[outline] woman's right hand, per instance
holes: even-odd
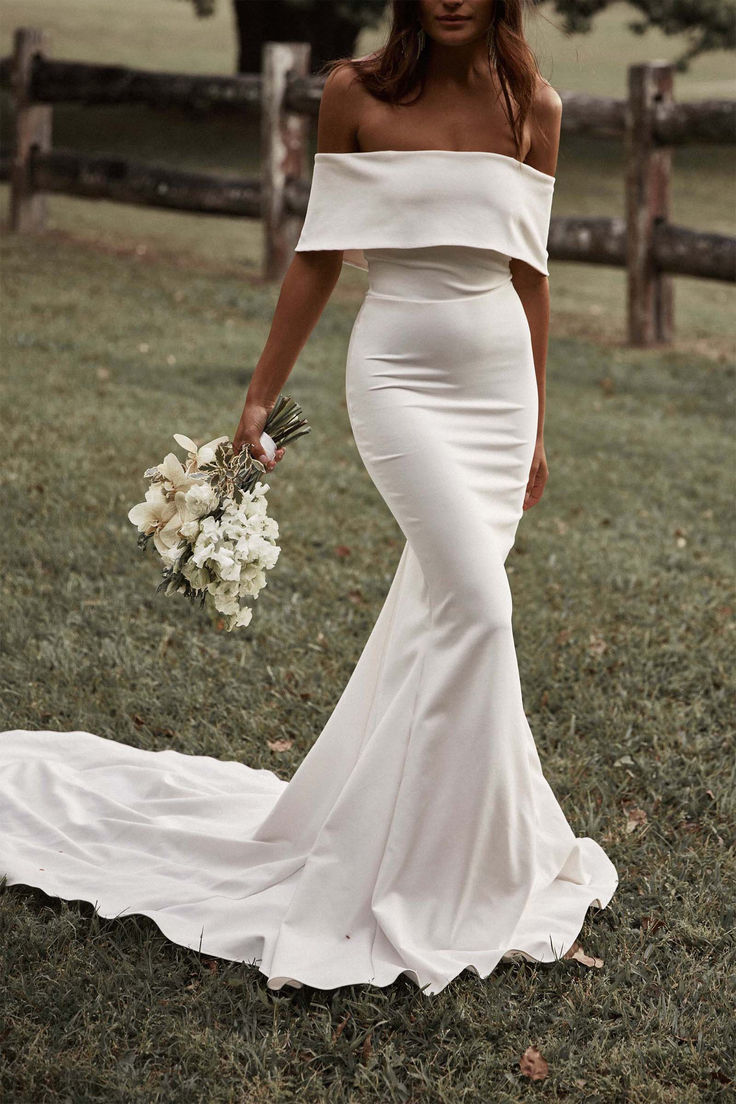
[[[250,445],[250,455],[264,464],[267,471],[272,471],[285,454],[285,448],[277,448],[274,460],[269,460],[260,441],[271,408],[246,400],[233,441],[233,451],[237,455],[245,445]]]

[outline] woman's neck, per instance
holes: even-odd
[[[479,81],[487,81],[489,68],[487,36],[483,36],[466,44],[455,46],[450,46],[428,40],[425,47],[428,51],[426,66],[426,76],[433,85],[472,87]]]

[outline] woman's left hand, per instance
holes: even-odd
[[[549,473],[543,441],[539,439],[536,443],[523,505],[523,510],[525,511],[538,503],[542,495]]]

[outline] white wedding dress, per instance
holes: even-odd
[[[194,950],[259,967],[272,989],[303,984],[328,989],[357,982],[386,986],[403,973],[430,995],[438,993],[466,967],[485,978],[505,956],[552,962],[572,947],[591,903],[605,908],[619,883],[615,867],[597,841],[575,835],[545,778],[523,707],[511,621],[512,603],[504,562],[515,540],[534,448],[538,402],[529,326],[509,272],[509,257],[519,258],[547,274],[546,244],[555,177],[497,153],[422,150],[317,154],[307,216],[296,250],[344,250],[344,261],[369,269],[369,286],[350,337],[345,378],[349,417],[363,463],[406,538],[394,579],[361,656],[323,731],[289,782],[239,762],[177,752],[143,750],[85,732],[10,731],[0,734],[0,875],[59,897],[93,902],[103,917],[144,913],[171,941]]]

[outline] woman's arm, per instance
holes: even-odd
[[[543,433],[546,402],[546,365],[549,329],[550,307],[549,279],[535,268],[518,259],[512,259],[510,263],[513,284],[521,300],[529,324],[538,392],[538,419],[535,449],[523,506],[524,511],[535,505],[540,499],[549,474],[544,446]],[[555,175],[559,148],[562,108],[562,102],[558,93],[544,80],[540,86],[531,115],[531,146],[525,162],[551,176]]]
[[[341,272],[343,251],[303,251],[295,254],[283,279],[269,334],[248,386],[244,406],[233,442],[234,452],[238,452],[246,445],[251,445],[251,454],[271,470],[284,454],[284,448],[277,450],[275,461],[269,462],[259,442],[268,414],[273,407],[300,353],[331,295]],[[325,82],[321,99],[318,123],[318,152],[352,152],[356,147],[356,99],[352,75],[345,66],[331,72]]]

